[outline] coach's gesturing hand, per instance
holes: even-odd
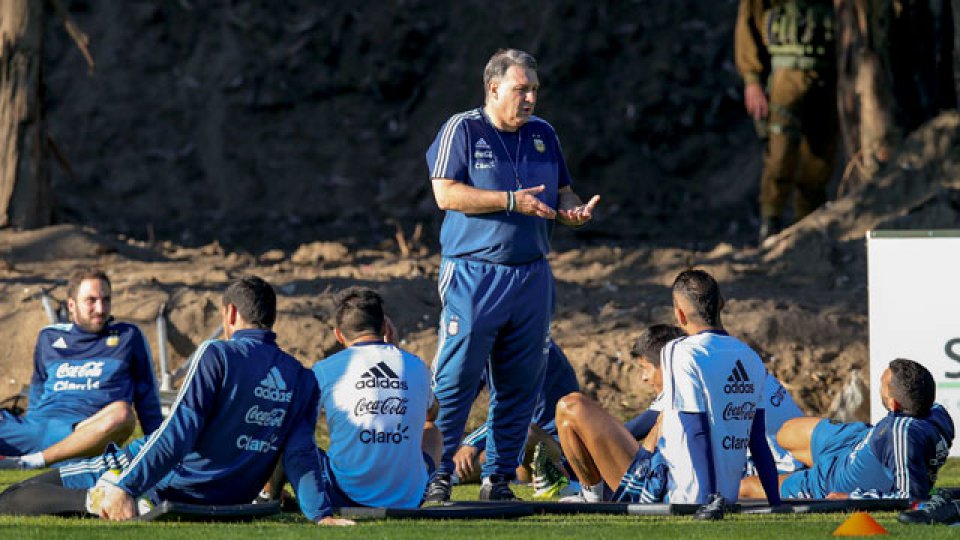
[[[114,521],[119,521],[128,520],[134,518],[137,514],[135,501],[127,492],[116,486],[110,485],[103,485],[104,497],[100,507],[99,514],[101,518]]]
[[[515,204],[515,211],[522,214],[539,217],[547,219],[556,219],[556,211],[535,196],[544,191],[545,187],[543,184],[529,188],[521,189],[514,192]]]

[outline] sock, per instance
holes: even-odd
[[[40,452],[24,455],[19,458],[24,469],[36,469],[45,467],[46,463],[41,451]]]
[[[594,485],[588,486],[581,484],[581,492],[584,498],[588,502],[600,502],[603,500],[604,484],[602,481]]]

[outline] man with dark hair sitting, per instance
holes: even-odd
[[[282,459],[305,516],[321,525],[345,525],[353,522],[333,518],[327,486],[319,466],[314,435],[319,391],[312,373],[276,345],[276,335],[270,330],[276,318],[276,296],[271,286],[258,277],[246,277],[233,282],[224,293],[221,311],[225,339],[205,341],[195,354],[169,417],[151,436],[138,439],[123,449],[113,448],[101,456],[71,464],[12,486],[0,495],[0,514],[98,514],[105,519],[126,520],[138,515],[136,498],[143,502],[162,500],[195,504],[226,505],[249,503],[270,475],[277,461]]]
[[[380,295],[369,288],[350,287],[337,295],[335,336],[346,349],[316,363],[312,368],[320,389],[320,406],[325,412],[330,434],[329,450],[320,452],[320,462],[329,484],[332,504],[337,507],[369,506],[374,507],[415,508],[421,504],[425,489],[442,453],[442,437],[434,422],[439,406],[431,390],[431,375],[428,367],[421,359],[388,342],[388,325]]]
[[[153,432],[162,422],[159,396],[154,378],[149,348],[139,328],[132,324],[113,321],[111,315],[111,282],[103,271],[95,268],[80,268],[71,275],[67,288],[67,304],[71,322],[46,326],[39,334],[34,354],[34,368],[29,397],[29,408],[25,415],[17,416],[0,410],[0,469],[30,469],[41,468],[65,460],[99,454],[109,442],[122,443],[133,433],[138,416],[144,434]]]
[[[843,423],[818,417],[801,417],[786,422],[778,434],[778,442],[799,460],[811,468],[782,476],[780,490],[782,497],[801,498],[847,498],[851,492],[866,493],[882,497],[907,498],[915,501],[926,499],[948,454],[954,435],[954,427],[950,416],[942,406],[934,403],[936,388],[935,381],[927,369],[913,360],[897,359],[892,361],[882,375],[880,393],[883,404],[890,412],[874,426],[863,423]],[[756,486],[755,480],[747,478],[743,484]]]
[[[765,369],[758,355],[747,346],[724,331],[720,315],[723,303],[718,284],[708,273],[698,270],[688,270],[679,274],[673,284],[672,291],[675,320],[686,336],[671,341],[660,350],[663,389],[658,424],[641,446],[619,422],[577,393],[564,398],[558,406],[557,421],[564,453],[581,481],[583,498],[588,501],[601,499],[604,484],[618,486],[613,500],[628,502],[708,503],[697,516],[712,519],[722,517],[723,501],[734,502],[738,499],[740,480],[749,448],[771,504],[779,504],[776,482],[776,470],[765,437],[763,398]]]

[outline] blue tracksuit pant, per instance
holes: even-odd
[[[493,429],[487,440],[486,459],[481,475],[501,474],[512,478],[522,458],[527,432],[544,379],[549,333],[550,317],[554,302],[553,278],[547,261],[543,259],[525,265],[509,266],[445,257],[440,266],[439,291],[442,304],[437,355],[433,362],[434,391],[440,404],[440,412],[436,424],[444,436],[444,454],[437,472],[450,474],[454,470],[452,458],[460,444],[464,426],[485,366],[490,376],[490,408],[488,416]]]

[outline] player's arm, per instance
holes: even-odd
[[[931,461],[936,461],[932,455],[935,451],[923,439],[918,430],[910,430],[907,422],[899,423],[895,422],[891,431],[892,442],[887,445],[887,455],[883,456],[883,460],[887,467],[894,472],[894,482],[893,491],[889,493],[881,493],[881,497],[904,498],[912,500],[918,500],[926,498],[932,487],[928,465]]]
[[[639,441],[644,439],[651,431],[659,417],[659,411],[652,410],[648,409],[639,415],[627,421],[624,425],[634,438]]]
[[[687,442],[690,456],[690,461],[700,488],[700,492],[697,497],[697,501],[706,502],[711,494],[716,493],[717,485],[710,440],[709,418],[707,412],[679,412],[679,421],[683,436]]]
[[[44,362],[44,354],[45,342],[42,330],[36,344],[34,352],[34,370],[31,379],[31,384],[29,394],[29,407],[34,408],[38,405],[42,399],[45,382],[47,378],[47,374]]]
[[[160,426],[163,420],[159,393],[154,374],[149,346],[141,332],[136,330],[136,335],[133,339],[132,375],[133,379],[132,383],[134,388],[134,405],[144,434],[150,434]]]
[[[132,496],[138,496],[155,485],[192,449],[215,403],[224,374],[224,365],[217,351],[207,341],[201,347],[190,366],[188,373],[169,417],[147,440],[142,449],[119,478],[118,486]]]
[[[307,518],[319,525],[353,525],[353,521],[334,518],[332,505],[329,495],[329,486],[322,472],[314,429],[317,423],[319,396],[319,392],[314,381],[310,381],[310,396],[296,418],[283,452],[283,464],[302,511]]]
[[[779,488],[778,472],[766,437],[765,426],[765,410],[761,408],[756,411],[750,431],[749,447],[759,479],[767,496],[768,501],[771,506],[778,506],[781,502]]]

